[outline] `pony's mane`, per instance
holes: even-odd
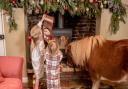
[[[86,37],[80,40],[75,41],[69,44],[71,47],[71,52],[73,59],[73,60],[76,65],[85,66],[85,63],[89,60],[91,52],[96,46],[96,45],[99,46],[99,47],[103,45],[103,44],[106,40],[101,36],[89,36],[91,37]]]

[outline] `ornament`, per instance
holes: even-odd
[[[84,2],[86,0],[81,0],[81,2]]]
[[[96,3],[97,1],[98,0],[93,0],[93,3]]]
[[[96,3],[98,1],[96,0],[89,0],[90,3]]]
[[[29,36],[28,39],[29,44],[31,44],[32,40],[32,36]]]
[[[94,12],[97,13],[96,9]]]
[[[32,2],[30,3],[35,4],[35,1],[33,0],[32,1]]]
[[[16,0],[12,0],[11,2],[15,7],[16,5]]]
[[[107,4],[107,1],[106,0],[102,3]]]
[[[109,8],[108,1],[106,0],[102,3],[104,4],[104,8]]]
[[[101,2],[100,8],[103,8],[103,4]]]
[[[57,2],[60,2],[60,0],[57,0]]]
[[[16,0],[12,0],[12,3],[15,4],[16,4]]]
[[[87,13],[89,10],[88,6],[86,9]]]
[[[122,17],[118,16],[118,20],[119,19]]]
[[[75,7],[75,11],[79,10],[77,9],[79,8]]]
[[[41,0],[40,3],[40,4],[44,4],[44,0]]]
[[[32,14],[32,9],[31,8],[27,10],[27,12],[29,15]]]
[[[90,3],[93,3],[93,0],[89,0]]]

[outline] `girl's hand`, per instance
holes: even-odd
[[[60,67],[60,72],[64,71],[61,69],[63,68],[61,64]]]

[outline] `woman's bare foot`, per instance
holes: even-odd
[[[33,89],[39,89],[39,79],[36,79],[35,75],[33,75]]]

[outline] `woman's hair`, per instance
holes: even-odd
[[[32,37],[34,42],[35,42],[39,39],[39,35],[43,34],[42,33],[41,30],[39,26],[35,25],[36,26],[33,26],[30,32],[30,34]]]

